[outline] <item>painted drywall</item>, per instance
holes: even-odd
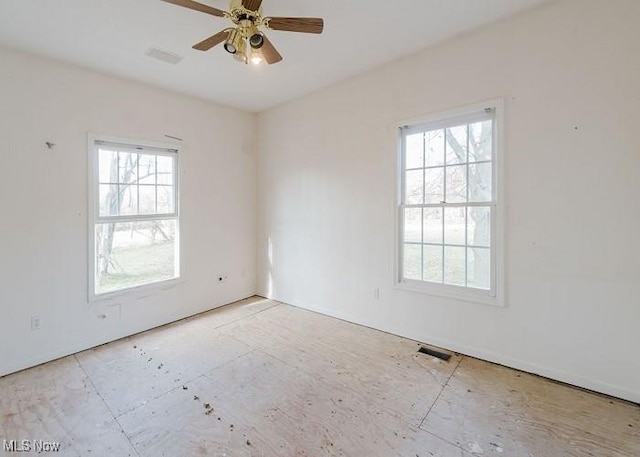
[[[0,375],[4,374],[128,335],[252,295],[255,291],[256,199],[255,115],[217,106],[180,95],[0,48],[0,155],[2,167],[0,182],[0,310]],[[127,295],[102,303],[89,303],[87,297],[88,170],[87,133],[154,141],[168,141],[166,134],[184,139],[180,158],[183,280],[178,285],[140,295]],[[33,332],[30,328],[31,316],[40,316],[42,328]],[[229,278],[221,284],[215,278],[224,272]],[[51,150],[44,145],[47,140],[57,145]]]
[[[640,208],[635,200],[640,193],[640,153],[638,147],[640,68],[637,47],[640,42],[640,3],[635,0],[571,0],[555,2],[461,37],[330,88],[260,114],[258,172],[258,293],[296,305],[640,403],[640,333],[637,326],[640,321],[640,245],[636,241],[640,223]],[[505,152],[506,182],[506,308],[499,308],[397,290],[393,286],[397,134],[395,126],[402,121],[494,98],[504,97],[506,108]]]

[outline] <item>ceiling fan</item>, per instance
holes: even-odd
[[[265,60],[269,65],[281,61],[282,57],[269,40],[259,28],[264,27],[274,30],[320,34],[323,30],[324,22],[322,18],[270,17],[263,17],[262,8],[262,0],[231,0],[229,12],[190,0],[163,0],[163,1],[215,16],[230,19],[234,25],[219,32],[193,46],[195,50],[206,51],[223,42],[224,42],[224,49],[241,62],[258,64]]]

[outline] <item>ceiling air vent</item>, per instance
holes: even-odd
[[[174,65],[178,63],[182,60],[182,56],[177,55],[157,48],[151,48],[145,52],[145,55],[170,64]]]

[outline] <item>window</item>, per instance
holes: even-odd
[[[177,176],[178,162],[178,150],[173,147],[158,147],[135,142],[113,141],[91,138],[90,143],[91,222],[90,227],[91,254],[90,289],[92,297],[149,284],[179,278],[179,214]]]
[[[497,243],[498,239],[499,203],[497,181],[497,106],[472,111],[453,117],[445,117],[433,122],[401,127],[401,180],[399,204],[399,240],[398,283],[406,288],[492,304],[498,304],[499,272]]]

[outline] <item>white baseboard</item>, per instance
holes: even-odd
[[[37,356],[6,366],[0,366],[0,377],[40,365],[55,360],[79,353],[86,350],[124,338],[131,336],[184,319],[224,306],[249,298],[256,295],[252,293],[244,297],[244,293],[240,298],[233,299],[227,303],[213,305],[197,311],[182,315],[175,315],[169,317],[161,323],[141,327],[133,331],[129,331],[113,336],[98,339],[94,338],[78,342],[72,345],[56,348],[48,352],[39,354]]]
[[[365,322],[353,316],[331,309],[319,306],[314,306],[291,304],[295,306],[342,320],[414,340],[472,357],[501,365],[592,391],[635,403],[640,405],[640,391],[635,391],[601,381],[590,379],[561,370],[530,363],[501,354],[475,347],[466,346],[447,339],[435,338],[428,335],[409,335],[401,329],[377,326],[369,322]]]

